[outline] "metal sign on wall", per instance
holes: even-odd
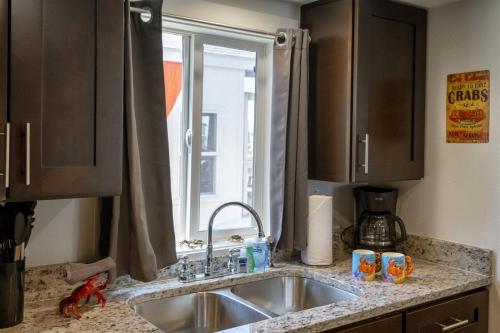
[[[452,143],[487,143],[489,140],[489,119],[490,85],[490,75],[489,70],[454,74],[448,75],[447,84],[447,97],[446,122],[447,142]]]

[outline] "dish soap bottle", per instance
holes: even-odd
[[[253,243],[253,248],[254,270],[257,272],[265,272],[269,265],[269,243],[266,238],[256,238]]]
[[[246,240],[245,243],[246,254],[247,260],[247,273],[253,273],[254,271],[255,266],[254,255],[254,242],[251,240]]]

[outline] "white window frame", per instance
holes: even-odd
[[[210,26],[192,25],[190,21],[183,22],[179,19],[164,17],[163,22],[163,31],[190,37],[186,39],[191,47],[185,46],[185,53],[189,59],[184,59],[185,63],[189,72],[188,87],[189,97],[185,104],[188,109],[185,130],[191,128],[193,134],[191,148],[186,148],[184,173],[188,170],[189,176],[184,175],[186,192],[183,201],[183,215],[186,239],[199,239],[206,240],[207,231],[199,231],[200,205],[200,180],[201,140],[198,140],[197,134],[201,137],[201,113],[210,113],[214,110],[203,110],[203,44],[207,44],[256,52],[255,95],[254,165],[253,186],[255,192],[253,196],[253,205],[263,221],[266,234],[270,234],[268,197],[269,182],[269,141],[272,74],[272,53],[273,39],[266,37],[249,34],[230,29],[217,29]],[[255,222],[253,220],[252,227],[239,229],[214,230],[214,243],[227,244],[226,240],[231,235],[236,234],[246,237],[257,235]],[[178,248],[178,252],[194,252],[191,250]],[[217,125],[219,129],[222,120],[218,114]],[[216,145],[218,151],[220,142]]]
[[[181,31],[171,31],[164,28],[163,31],[178,35],[183,37],[182,46],[183,50],[182,61],[183,67],[182,80],[183,102],[183,116],[180,121],[181,133],[186,133],[189,127],[190,119],[190,108],[191,100],[188,92],[191,91],[190,85],[191,83],[191,60],[192,56],[191,43],[191,35]],[[190,162],[190,150],[187,144],[181,144],[180,147],[180,151],[175,153],[180,153],[182,157],[182,161],[179,176],[181,180],[179,184],[181,186],[180,191],[181,208],[180,211],[180,220],[189,221],[189,215],[185,208],[188,201],[189,195],[187,189],[189,185],[189,178],[186,173],[191,169]],[[186,236],[188,235],[188,224],[182,223],[180,233]],[[176,239],[178,245],[183,239]],[[184,143],[188,140],[186,136],[185,138]]]

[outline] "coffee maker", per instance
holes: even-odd
[[[353,238],[354,248],[359,248],[368,249],[376,251],[394,251],[397,245],[406,239],[406,230],[403,221],[396,214],[396,209],[398,193],[397,189],[386,187],[363,186],[354,188],[355,208],[355,216]],[[399,233],[396,231],[399,226]]]

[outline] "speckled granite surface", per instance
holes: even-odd
[[[451,242],[413,235],[409,235],[407,240],[401,245],[401,251],[415,257],[427,260],[435,263],[458,268],[468,271],[488,275],[492,275],[493,252],[490,250]]]
[[[71,289],[62,280],[60,266],[41,267],[31,271],[27,280],[27,290],[25,320],[21,325],[0,332],[160,332],[157,328],[136,314],[130,307],[135,304],[150,300],[202,291],[228,287],[233,285],[275,276],[300,276],[312,278],[351,292],[357,295],[358,299],[338,303],[289,314],[233,329],[232,332],[316,332],[341,326],[373,317],[489,285],[492,281],[489,275],[474,273],[487,271],[484,266],[490,259],[477,257],[479,268],[469,262],[466,266],[470,271],[463,270],[461,266],[446,266],[415,258],[416,271],[403,285],[392,285],[379,280],[372,282],[359,282],[352,279],[350,271],[350,260],[344,260],[331,267],[320,268],[288,264],[265,273],[245,274],[198,282],[182,284],[171,278],[171,274],[162,274],[158,280],[150,283],[141,283],[125,278],[118,280],[107,293],[110,302],[103,308],[94,303],[81,307],[83,319],[79,320],[62,318],[57,312],[57,301]],[[467,253],[474,252],[479,256],[481,252],[465,246]],[[413,251],[419,253],[419,244],[412,244]],[[451,251],[447,253],[458,257],[462,254]],[[490,256],[492,252],[483,250],[485,255]],[[445,246],[441,251],[449,251]],[[432,244],[437,249],[442,247]]]

